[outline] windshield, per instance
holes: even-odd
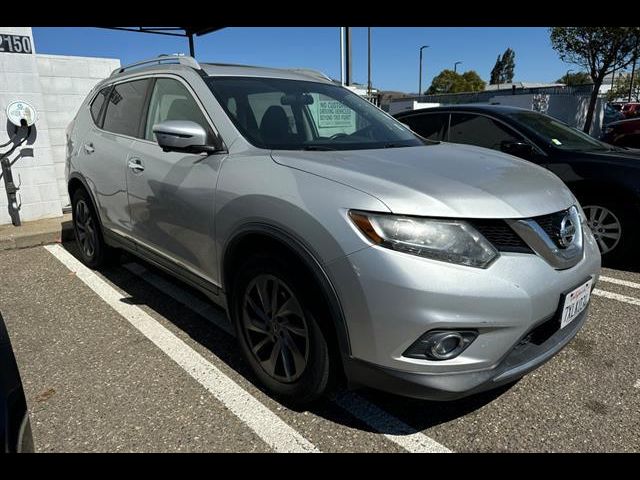
[[[548,145],[562,150],[575,151],[609,150],[610,147],[588,135],[549,116],[534,112],[514,112],[509,115],[534,133],[543,138]]]
[[[308,150],[347,150],[404,147],[424,145],[424,141],[399,122],[387,115],[369,102],[346,89],[336,85],[305,81],[271,78],[243,77],[211,77],[206,80],[208,85],[230,118],[246,139],[257,147],[269,149]]]

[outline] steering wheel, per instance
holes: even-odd
[[[344,137],[347,137],[348,135],[344,133],[337,133],[335,134],[330,136],[329,138],[332,140]]]

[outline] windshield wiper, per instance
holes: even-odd
[[[327,146],[317,145],[307,145],[302,148],[302,150],[307,151],[335,151],[336,149]]]

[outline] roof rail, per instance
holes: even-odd
[[[201,69],[200,65],[193,57],[182,54],[162,54],[157,57],[145,60],[115,69],[111,74],[111,76],[125,71],[132,68],[154,63],[160,64],[165,63],[177,63],[191,67],[197,70]]]
[[[290,69],[286,69],[293,72],[294,72],[312,76],[326,80],[332,81],[332,79],[322,72],[317,70],[310,69],[304,68],[294,68]]]

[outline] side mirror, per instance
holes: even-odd
[[[219,147],[207,143],[207,133],[202,126],[192,121],[180,120],[170,120],[153,125],[153,132],[160,147],[166,152],[172,151],[188,153],[203,153],[201,152],[213,153],[221,150]]]
[[[511,141],[501,141],[501,151],[516,156],[526,159],[532,158],[534,151],[533,147],[530,144],[525,142]]]

